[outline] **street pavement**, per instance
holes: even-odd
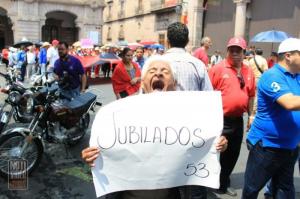
[[[14,191],[8,190],[7,181],[0,177],[0,199],[67,199],[65,198],[79,199],[83,198],[90,199],[96,198],[89,167],[81,161],[80,154],[82,149],[88,146],[90,131],[82,141],[82,142],[75,146],[66,150],[63,145],[55,144],[45,144],[45,151],[40,165],[29,178],[28,190],[22,191]],[[241,198],[241,194],[243,185],[243,178],[248,152],[246,148],[245,140],[244,139],[242,146],[240,157],[231,177],[232,187],[236,189],[238,193],[238,196],[232,197],[225,195],[219,195],[209,191],[209,199],[236,199]],[[102,102],[104,105],[116,99],[115,98],[110,83],[91,86],[92,92],[99,95],[98,100]],[[297,194],[296,198],[300,199],[300,179],[298,165],[295,166],[295,186]],[[0,96],[0,104],[1,104],[4,96],[2,93]],[[0,77],[0,85],[3,86],[3,79]],[[260,193],[259,199],[263,199],[263,194]],[[0,71],[4,68],[0,66]],[[94,118],[94,114],[92,114],[92,118]]]

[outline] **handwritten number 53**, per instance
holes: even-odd
[[[207,178],[209,176],[209,172],[206,168],[206,164],[202,163],[194,164],[196,163],[189,163],[191,164],[187,164],[186,169],[186,171],[184,173],[185,176],[190,176],[194,175],[201,178]]]

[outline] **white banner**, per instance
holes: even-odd
[[[190,92],[175,91],[173,92],[158,92],[128,97],[111,103],[102,108],[97,114],[93,123],[90,141],[90,146],[96,146],[100,148],[100,155],[95,162],[95,166],[92,170],[95,188],[97,197],[99,197],[113,192],[129,190],[162,189],[185,185],[198,185],[215,188],[219,188],[219,176],[220,172],[219,157],[219,153],[215,150],[215,145],[222,131],[223,125],[223,116],[221,96],[220,92]]]
[[[99,43],[99,32],[97,31],[91,31],[90,30],[89,35],[88,37],[92,40],[94,45],[98,45]]]

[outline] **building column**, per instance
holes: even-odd
[[[39,41],[43,41],[42,34],[42,29],[46,22],[46,18],[40,18],[39,25]]]
[[[203,5],[203,1],[201,0],[199,1],[189,1],[188,8],[188,26],[190,34],[189,33],[190,41],[188,46],[188,50],[191,51],[192,51],[193,48],[198,47],[200,46],[200,42],[202,37],[203,37],[202,33],[203,21],[203,17],[204,9],[202,5]]]
[[[79,40],[83,38],[86,38],[85,25],[85,23],[84,22],[80,20],[76,20],[75,22],[76,26],[77,29],[78,27],[78,34]]]
[[[246,21],[247,3],[250,3],[251,0],[233,0],[233,1],[236,5],[236,10],[235,25],[235,29],[234,36],[238,36],[245,37]]]

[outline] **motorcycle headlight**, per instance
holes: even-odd
[[[30,91],[26,91],[22,96],[20,100],[19,106],[19,110],[22,115],[27,114],[32,114],[34,107],[34,97],[32,92]]]
[[[13,91],[9,93],[8,98],[9,101],[15,104],[19,102],[21,98],[21,94],[20,93],[16,91]]]

